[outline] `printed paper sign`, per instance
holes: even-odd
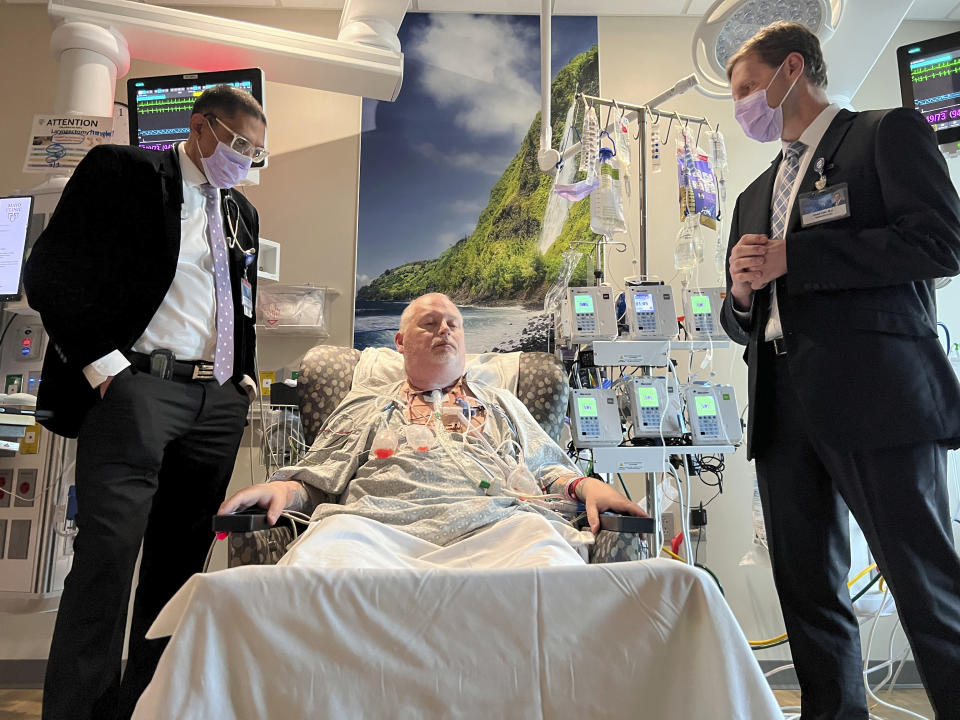
[[[76,115],[57,116],[53,115],[35,115],[23,172],[28,173],[40,173],[57,172],[74,169],[93,146],[112,142],[113,134],[113,118]]]

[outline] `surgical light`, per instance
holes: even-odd
[[[832,36],[840,20],[844,4],[843,0],[717,0],[705,13],[694,35],[692,49],[694,64],[701,82],[696,88],[710,97],[721,98],[729,96],[730,90],[725,71],[726,63],[742,44],[762,28],[778,20],[798,22],[806,26],[824,43]]]

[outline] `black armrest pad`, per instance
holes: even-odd
[[[652,518],[648,517],[643,517],[603,513],[599,515],[601,529],[613,532],[644,534],[654,533],[654,522]],[[587,527],[589,524],[584,513],[578,524],[580,528]]]
[[[265,509],[258,507],[251,507],[235,513],[223,515],[217,515],[213,517],[212,528],[214,532],[250,532],[265,529],[270,527]]]

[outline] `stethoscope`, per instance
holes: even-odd
[[[255,248],[244,249],[238,241],[238,234],[239,224],[243,222],[245,229],[246,227],[241,215],[239,205],[229,192],[225,197],[223,204],[224,214],[226,218],[229,231],[228,235],[226,239],[228,249],[236,248],[242,252],[244,256],[244,266],[246,270],[254,261],[256,253]],[[231,217],[230,208],[230,203],[232,203],[236,212],[236,221]]]

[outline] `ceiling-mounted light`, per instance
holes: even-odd
[[[824,43],[834,34],[842,13],[843,0],[717,0],[705,13],[694,35],[692,49],[694,64],[701,82],[696,88],[710,97],[729,97],[730,91],[725,72],[726,62],[742,44],[762,28],[778,20],[799,22],[809,28]]]

